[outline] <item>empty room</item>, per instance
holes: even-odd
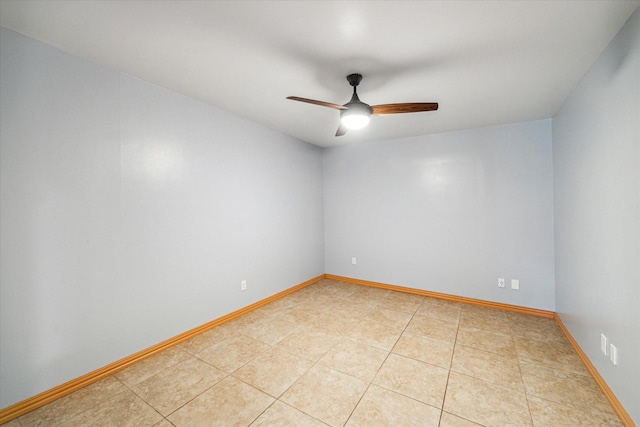
[[[570,1],[114,1],[0,0],[0,424],[9,427],[46,426],[306,426],[310,427],[638,426],[640,417],[640,0]]]

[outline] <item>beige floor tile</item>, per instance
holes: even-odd
[[[368,301],[363,299],[354,300],[349,297],[346,298],[334,297],[331,301],[324,304],[328,311],[332,313],[338,313],[349,314],[360,317],[364,317],[376,304],[372,301]]]
[[[133,427],[152,426],[162,420],[162,416],[140,398],[131,391],[128,390],[82,413],[61,425],[63,427],[106,426]]]
[[[251,427],[326,427],[328,425],[288,405],[279,401],[276,401],[259,417],[251,425]]]
[[[298,305],[281,313],[278,317],[283,320],[299,325],[303,325],[307,324],[327,311],[327,307],[319,307],[313,308],[305,307]]]
[[[356,341],[350,340],[345,338],[341,340],[324,355],[318,362],[320,364],[358,378],[368,383],[371,381],[387,357],[388,352]]]
[[[386,351],[390,351],[393,347],[402,333],[402,329],[391,328],[383,325],[366,320],[363,320],[348,333],[348,336],[359,341]]]
[[[474,328],[460,328],[457,335],[456,343],[459,344],[487,351],[505,356],[514,357],[516,354],[513,340],[510,334],[501,334]]]
[[[325,290],[325,285],[322,280],[307,287],[300,291],[297,291],[289,295],[289,297],[298,297],[303,296],[307,299],[322,297],[331,296],[330,293]]]
[[[359,306],[361,307],[351,306],[346,303],[342,303],[344,304],[328,305],[325,314],[333,315],[339,318],[345,317],[348,318],[357,318],[361,320],[372,310],[376,307],[374,306]]]
[[[348,297],[354,293],[357,292],[360,285],[353,284],[340,281],[329,280],[325,280],[318,283],[318,291],[324,294],[341,297]]]
[[[254,324],[268,323],[269,321],[273,319],[273,314],[268,312],[260,307],[259,309],[253,310],[238,317],[233,320],[244,327]]]
[[[507,319],[507,312],[503,310],[491,308],[479,305],[469,304],[463,304],[462,309],[462,315],[480,317],[484,318],[491,317],[503,319]]]
[[[230,427],[234,426],[243,427],[248,425],[252,422],[267,408],[274,402],[274,398],[232,377],[227,377],[179,409],[167,418],[177,427],[210,426]]]
[[[52,402],[46,405],[28,413],[18,418],[21,425],[25,427],[38,426],[47,426],[58,425],[103,402],[107,401],[113,397],[128,390],[125,386],[113,376],[108,377]]]
[[[162,419],[162,420],[152,426],[153,427],[174,427],[174,425],[165,419]]]
[[[301,303],[295,307],[295,309],[305,311],[315,314],[307,320],[303,319],[306,322],[310,321],[319,316],[322,316],[322,314],[333,311],[333,308],[336,298],[335,296],[318,295],[311,300]]]
[[[245,322],[243,322],[243,316],[240,316],[222,324],[211,329],[214,338],[216,342],[219,342],[230,337],[236,336],[241,334],[245,326]]]
[[[316,361],[322,357],[339,339],[337,336],[326,333],[320,330],[306,327],[302,327],[292,333],[275,346],[278,348],[284,350],[312,361]]]
[[[441,411],[434,407],[402,395],[371,384],[346,424],[346,427],[396,427],[400,426],[407,427],[438,427]]]
[[[234,322],[229,322],[213,328],[193,338],[178,345],[179,348],[193,355],[195,355],[216,344],[227,339],[241,334],[242,326],[241,324]]]
[[[329,310],[306,323],[307,326],[334,335],[342,336],[347,334],[362,320],[361,317],[355,315],[350,311],[345,311]]]
[[[606,413],[613,414],[613,410],[595,381],[592,377],[558,370],[533,364],[521,364],[521,371],[527,395],[534,396],[547,400],[569,405],[584,411],[595,410]]]
[[[392,350],[392,353],[398,354],[434,365],[444,368],[449,369],[453,353],[454,344],[447,341],[443,341],[408,332],[404,332]]]
[[[445,369],[419,361],[394,354],[390,354],[386,361],[380,369],[373,381],[374,384],[420,401],[437,408],[442,408],[449,370]]]
[[[218,336],[218,334],[214,327],[214,329],[206,331],[178,345],[177,347],[193,355],[195,355],[214,345],[222,340]]]
[[[349,311],[361,317],[365,316],[376,304],[374,301],[370,301],[363,299],[359,299],[355,300],[350,297],[346,298],[334,297],[333,301],[330,305],[330,310],[343,311]]]
[[[270,348],[272,347],[257,340],[244,336],[233,336],[210,347],[197,355],[197,357],[228,373],[230,373],[252,360]]]
[[[277,398],[279,396],[305,373],[314,364],[311,361],[276,348],[268,350],[256,358],[233,373],[233,376],[260,390]]]
[[[546,342],[547,343],[557,344],[561,346],[565,346],[569,345],[569,342],[560,328],[555,322],[556,321],[549,320],[549,322],[533,323],[527,324],[510,322],[511,333],[515,337]]]
[[[552,368],[588,376],[590,375],[583,363],[573,348],[568,342],[563,345],[557,343],[553,343],[514,337],[514,343],[518,360],[522,363],[529,363],[546,366]]]
[[[398,311],[375,307],[366,315],[365,320],[374,322],[391,328],[403,330],[412,318],[412,314],[405,312]]]
[[[391,291],[385,289],[381,289],[367,286],[359,286],[349,297],[349,299],[356,300],[364,300],[373,303],[374,305],[378,305],[386,299],[391,292]]]
[[[528,401],[534,425],[539,426],[590,426],[594,427],[609,426],[623,427],[623,423],[616,415],[599,413],[596,411],[587,411],[566,405],[541,399],[534,396],[529,396]]]
[[[513,336],[540,341],[557,343],[561,345],[566,345],[568,341],[564,333],[554,319],[540,317],[518,313],[508,313],[507,315]]]
[[[308,304],[312,304],[314,306],[318,306],[317,303],[328,307],[329,306],[334,304],[337,297],[341,297],[340,293],[331,291],[329,290],[321,289],[311,297],[313,298],[308,298],[305,302],[298,305],[303,306]],[[342,297],[346,297],[344,294]]]
[[[17,419],[14,419],[5,423],[1,424],[2,427],[22,427]]]
[[[460,328],[470,329],[471,328],[484,330],[496,333],[507,334],[511,334],[511,330],[510,325],[506,317],[484,316],[476,314],[469,314],[463,311],[460,318],[459,324]]]
[[[161,371],[167,368],[182,362],[194,356],[177,347],[174,347],[169,349],[141,361],[115,374],[116,378],[129,387],[133,386],[155,375]]]
[[[382,303],[384,308],[393,310],[406,312],[412,314],[414,314],[423,301],[425,297],[417,295],[394,291],[391,291],[387,296],[387,297]]]
[[[483,427],[480,425],[465,419],[443,411],[440,422],[439,427]]]
[[[444,405],[444,411],[485,426],[503,426],[507,425],[520,426],[528,426],[532,425],[525,394],[517,391],[505,389],[483,381],[451,371],[449,378]]]
[[[406,331],[436,339],[452,342],[456,341],[456,335],[459,327],[453,323],[430,317],[415,315],[406,327]]]
[[[169,414],[224,378],[226,374],[222,371],[196,358],[192,358],[170,367],[131,388],[134,392],[164,416]]]
[[[270,317],[267,319],[261,319],[248,324],[244,330],[243,334],[249,337],[273,346],[300,327],[299,325],[276,317]]]
[[[420,305],[415,314],[421,316],[430,317],[457,324],[459,320],[461,312],[461,308],[459,304],[453,302],[441,300],[436,300],[433,298],[426,298],[421,305]]]
[[[366,389],[367,385],[364,381],[320,365],[315,365],[290,388],[283,394],[280,400],[332,426],[341,426],[345,423]]]
[[[460,373],[495,384],[496,385],[524,392],[524,387],[518,363],[516,358],[502,356],[482,350],[457,344],[454,351],[451,370]]]

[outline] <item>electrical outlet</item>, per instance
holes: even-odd
[[[603,334],[601,334],[601,344],[600,342],[601,348],[601,352],[605,355],[607,355],[608,345],[608,338]]]
[[[242,280],[241,283],[241,290],[244,291],[247,289],[247,284],[246,280]]]
[[[610,344],[609,348],[610,348],[609,354],[610,360],[611,362],[614,366],[618,364],[618,352],[617,348],[614,344]]]
[[[517,279],[512,279],[511,282],[511,289],[515,290],[519,290],[519,280]]]
[[[356,257],[352,257],[352,261],[351,259],[352,265],[356,265]]]
[[[505,288],[505,279],[503,278],[498,278],[498,287],[501,288]]]

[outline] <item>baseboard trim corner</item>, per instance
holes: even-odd
[[[635,423],[581,347],[573,337],[556,312],[512,305],[446,294],[406,287],[329,274],[325,274],[324,278],[349,283],[414,294],[492,308],[549,318],[554,319],[559,326],[578,355],[579,356],[607,399],[626,427],[637,427]]]
[[[483,300],[447,294],[383,283],[376,282],[329,274],[325,274],[325,278],[349,283],[373,287],[390,290],[408,293],[462,303],[471,304],[496,309],[538,316],[548,318],[553,318],[555,313],[551,311],[533,308],[519,306],[502,303]]]
[[[617,413],[623,423],[627,427],[637,427],[634,421],[608,385],[597,369],[593,364],[581,347],[572,335],[557,313],[554,313],[553,317],[584,364],[598,385],[616,413]]]

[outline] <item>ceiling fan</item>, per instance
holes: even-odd
[[[371,106],[359,100],[356,89],[362,79],[362,75],[357,73],[347,75],[347,80],[353,88],[353,94],[351,100],[347,103],[342,105],[321,101],[293,96],[286,97],[288,99],[308,103],[340,110],[341,123],[335,135],[336,137],[344,135],[348,129],[360,129],[366,126],[369,122],[371,115],[379,115],[408,113],[428,111],[434,111],[438,109],[438,103],[405,103],[383,104]]]

